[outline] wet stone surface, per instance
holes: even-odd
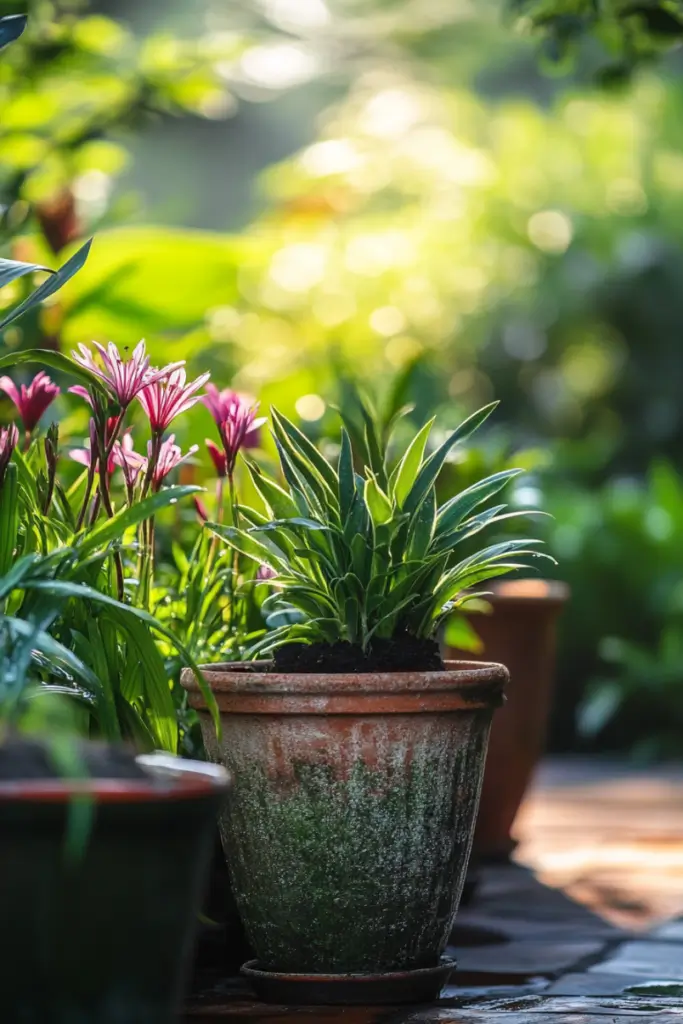
[[[428,1007],[320,1007],[298,1008],[258,1004],[240,978],[206,979],[187,1008],[183,1024],[246,1024],[466,1024],[683,1024],[683,873],[680,897],[674,892],[678,873],[669,843],[665,870],[659,876],[670,888],[656,891],[657,871],[651,872],[641,890],[624,876],[617,906],[611,890],[595,890],[590,872],[571,878],[570,895],[538,880],[532,871],[517,865],[489,866],[478,869],[478,883],[472,902],[460,911],[448,952],[458,958],[459,966],[438,1002]],[[567,796],[560,793],[551,810],[559,822],[557,836],[548,818],[543,835],[548,861],[534,864],[544,881],[559,862],[551,859],[555,849],[588,851],[594,838],[587,823],[586,794],[594,776],[600,793],[619,803],[622,774],[611,777],[606,784],[601,768],[583,764],[579,782],[568,788],[566,773],[559,777]],[[644,807],[655,806],[659,817],[648,841],[638,839],[638,852],[647,859],[647,842],[662,845],[662,827],[680,812],[683,777],[651,777],[642,783]],[[609,842],[617,844],[622,836],[632,836],[640,811],[630,790],[622,820],[611,807]],[[624,913],[625,895],[629,894],[651,908],[645,919]],[[568,817],[559,814],[558,807],[571,798],[577,805],[577,832],[572,832]],[[602,850],[602,834],[596,833],[595,850]],[[602,829],[603,807],[595,816]],[[623,772],[624,785],[631,785],[628,771]],[[683,849],[683,816],[680,843]],[[582,852],[582,866],[589,853]]]
[[[184,1018],[185,1024],[234,1021],[333,1024],[481,1024],[500,1020],[500,1024],[632,1024],[636,1021],[652,1021],[656,1024],[683,1024],[683,922],[671,921],[666,931],[660,926],[634,941],[632,934],[594,920],[594,914],[540,885],[529,872],[513,866],[487,868],[486,878],[470,907],[462,911],[453,937],[478,944],[448,948],[458,957],[459,967],[438,1002],[429,1007],[390,1008],[332,1007],[301,1008],[269,1006],[256,1002],[240,978],[212,979],[197,993]],[[500,917],[493,914],[491,890],[503,894]],[[552,907],[557,915],[548,921],[547,908]],[[662,942],[662,932],[672,937]]]

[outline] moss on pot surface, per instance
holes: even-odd
[[[286,972],[346,973],[403,970],[435,966],[446,945],[464,881],[485,756],[491,714],[490,710],[434,715],[429,714],[341,718],[310,715],[303,718],[229,714],[223,717],[224,735],[220,750],[207,727],[205,735],[211,756],[235,771],[236,786],[220,825],[235,893],[251,942],[265,967]]]

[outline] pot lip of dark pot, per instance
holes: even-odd
[[[463,710],[499,706],[509,675],[507,668],[501,664],[469,661],[446,661],[444,670],[374,673],[284,673],[272,671],[272,661],[215,664],[202,667],[202,674],[217,699],[220,711],[247,711],[275,713],[278,709],[285,713],[305,713],[307,708],[314,713],[388,713],[404,711]],[[192,706],[201,709],[206,707],[192,672],[182,672],[181,683],[188,692]]]
[[[490,593],[483,595],[483,599],[495,606],[499,604],[509,605],[514,604],[525,605],[540,604],[546,606],[550,605],[560,607],[570,599],[570,588],[563,580],[529,577],[494,582],[490,584]]]
[[[104,804],[161,803],[215,797],[227,792],[231,784],[231,777],[227,771],[219,766],[202,762],[186,760],[159,752],[135,758],[150,774],[150,781],[90,778],[80,779],[19,779],[0,782],[0,803],[7,802],[66,803],[74,797],[83,796]]]

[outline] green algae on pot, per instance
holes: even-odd
[[[218,742],[207,709],[190,672],[181,679],[199,713],[209,758],[225,765],[234,777],[234,787],[219,822],[238,907],[260,966],[281,972],[331,974],[388,972],[436,967],[445,948],[465,879],[493,709],[501,702],[507,671],[501,666],[459,662],[433,672],[297,675],[268,671],[269,664],[211,666],[203,671],[221,712],[222,739]]]

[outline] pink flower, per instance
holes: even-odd
[[[272,568],[262,563],[257,570],[256,579],[259,581],[267,581],[276,578],[277,574]]]
[[[126,432],[120,442],[115,442],[112,453],[113,462],[122,469],[127,489],[132,491],[141,473],[147,469],[147,458],[134,450],[133,441],[130,432]]]
[[[192,445],[186,454],[182,455],[180,447],[175,444],[175,435],[171,435],[161,445],[156,463],[153,468],[152,479],[152,490],[156,492],[167,475],[181,463],[196,453],[199,445]],[[148,453],[149,459],[153,459],[153,444],[150,440],[148,444]]]
[[[225,454],[225,475],[232,476],[239,451],[243,448],[256,447],[259,443],[259,429],[266,421],[265,417],[257,419],[258,403],[253,402],[250,397],[241,395],[229,389],[219,392],[214,385],[208,384],[202,400],[211,413],[218,427]]]
[[[218,478],[224,478],[227,474],[227,458],[225,452],[221,449],[210,439],[205,439],[205,445],[213,462]]]
[[[193,500],[194,500],[195,509],[199,519],[203,523],[207,522],[209,518],[208,511],[205,504],[196,495]]]
[[[258,404],[252,396],[237,392],[227,388],[220,391],[210,382],[206,387],[206,393],[201,400],[210,412],[219,428],[221,424],[230,418],[234,413],[235,406],[239,405],[250,408],[257,412]],[[260,444],[260,426],[267,421],[263,418],[259,422],[254,422],[246,434],[241,447],[248,449],[257,448]]]
[[[73,394],[85,400],[94,411],[94,405],[92,397],[90,393],[86,387],[79,385],[68,388],[69,394]]]
[[[2,485],[10,459],[19,439],[19,433],[15,424],[11,424],[7,427],[0,427],[0,486]]]
[[[160,370],[150,369],[149,358],[146,354],[144,341],[140,341],[134,350],[130,359],[124,361],[115,345],[111,341],[106,349],[97,342],[93,342],[99,354],[102,366],[95,360],[91,351],[83,344],[78,345],[79,352],[72,352],[72,356],[79,364],[93,373],[106,385],[111,395],[124,410],[130,403],[145,387],[165,378],[178,367],[184,364],[181,362],[172,364]]]
[[[208,381],[210,374],[206,372],[189,384],[186,383],[186,374],[184,368],[175,369],[163,380],[158,380],[141,390],[137,398],[147,414],[153,433],[162,434],[176,417],[191,408],[200,398],[196,393]]]
[[[59,388],[44,371],[39,371],[28,386],[22,384],[19,389],[8,376],[0,377],[0,390],[4,391],[15,405],[21,417],[25,431],[30,434],[38,423],[42,415],[60,392]]]

